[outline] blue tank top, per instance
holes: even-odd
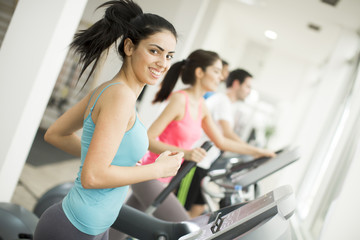
[[[62,206],[66,215],[70,221],[76,228],[85,233],[91,235],[97,235],[107,230],[113,223],[116,219],[127,194],[129,186],[125,186],[116,188],[98,189],[84,189],[81,184],[81,177],[82,167],[95,129],[95,125],[91,116],[95,105],[101,94],[110,86],[118,83],[114,83],[108,85],[101,91],[90,110],[89,114],[84,120],[83,127],[83,131],[81,139],[81,163],[74,186],[63,200]],[[134,166],[142,157],[146,153],[149,144],[148,141],[147,131],[144,125],[141,123],[136,114],[136,119],[132,128],[125,133],[115,156],[112,161],[112,165],[123,166]]]

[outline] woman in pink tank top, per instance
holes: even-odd
[[[156,119],[148,130],[149,142],[149,153],[142,158],[143,164],[149,164],[154,162],[160,149],[165,148],[175,152],[184,152],[184,158],[192,161],[199,162],[205,157],[206,153],[202,148],[192,148],[195,142],[199,140],[201,136],[206,107],[203,103],[203,95],[208,91],[215,91],[222,78],[222,62],[218,54],[214,52],[202,50],[196,50],[190,54],[186,60],[173,64],[169,71],[162,82],[161,87],[152,103],[161,102],[167,100],[168,104],[158,118]],[[190,85],[187,89],[171,93],[180,75],[183,84]],[[169,179],[158,179],[168,183]]]
[[[201,124],[202,109],[203,99],[198,100],[198,104],[193,104],[196,111],[197,109],[196,116],[191,116],[190,110],[189,95],[185,90],[181,90],[172,94],[180,94],[179,98],[180,97],[185,99],[185,110],[183,116],[180,120],[174,120],[170,122],[158,137],[157,140],[164,143],[191,151],[191,149],[195,142],[199,140],[201,136],[202,131]],[[148,151],[146,155],[142,159],[142,164],[145,165],[153,163],[158,158],[159,154]],[[170,183],[171,177],[166,178],[162,178],[158,179],[160,181],[166,183]],[[194,149],[193,152],[200,151],[199,157],[203,156],[203,151],[199,149]]]

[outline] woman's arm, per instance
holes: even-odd
[[[81,144],[80,139],[75,132],[81,128],[82,128],[85,110],[87,105],[90,98],[90,93],[79,102],[67,111],[61,116],[49,127],[44,136],[45,141],[64,151],[77,157],[80,157],[81,153]]]
[[[132,118],[135,114],[135,97],[125,85],[117,85],[109,89],[102,94],[97,104],[99,114],[95,116],[96,122],[96,127],[83,165],[81,177],[81,182],[84,188],[112,188],[137,183],[142,181],[175,175],[180,165],[183,154],[179,153],[173,155],[169,152],[163,153],[155,163],[146,166],[126,167],[111,165],[113,159],[127,129],[131,127],[133,123]]]
[[[188,150],[164,143],[157,139],[160,135],[170,123],[172,121],[176,120],[180,120],[184,117],[186,100],[184,95],[180,93],[173,93],[169,99],[168,104],[156,120],[152,124],[148,130],[149,144],[149,150],[154,153],[158,154],[167,150],[177,152],[184,152],[185,156],[184,155],[185,159],[190,160],[197,162],[201,161],[206,155],[206,151],[200,148],[196,148]]]
[[[213,120],[206,106],[204,106],[203,111],[203,116],[202,125],[203,129],[206,134],[215,145],[220,149],[224,151],[228,151],[237,153],[242,154],[251,155],[256,158],[264,156],[271,157],[275,156],[274,152],[252,146],[246,143],[241,140],[239,141],[235,139],[229,138],[223,135],[223,134]]]
[[[178,147],[161,142],[157,139],[160,135],[171,122],[175,120],[181,120],[184,115],[185,103],[185,98],[183,94],[178,93],[174,93],[169,97],[168,103],[164,109],[158,117],[152,124],[148,129],[149,145],[149,150],[154,153],[160,154],[162,152],[166,150],[175,151],[182,151],[185,150]]]

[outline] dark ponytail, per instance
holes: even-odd
[[[184,84],[194,85],[196,82],[195,70],[199,67],[205,72],[207,67],[213,65],[217,60],[221,60],[218,54],[215,52],[200,49],[194,51],[189,55],[187,59],[176,63],[172,65],[162,81],[160,90],[157,93],[152,103],[161,102],[167,99],[171,93],[174,88],[180,75]]]
[[[165,100],[166,100],[174,88],[180,75],[180,74],[185,62],[185,60],[183,61],[174,63],[170,68],[161,83],[161,87],[159,91],[157,93],[152,103],[161,102]]]
[[[135,3],[131,0],[117,0],[113,1],[109,1],[96,8],[107,7],[103,18],[86,30],[79,31],[75,36],[73,41],[70,46],[75,52],[80,55],[80,64],[83,64],[80,73],[79,79],[91,63],[94,63],[88,76],[84,84],[85,85],[94,71],[101,57],[102,53],[106,50],[108,51],[109,47],[121,37],[121,41],[118,48],[119,55],[123,58],[125,57],[124,48],[124,41],[126,38],[130,38],[135,46],[142,40],[157,32],[164,30],[169,30],[176,38],[177,36],[176,31],[172,24],[160,16],[148,13],[144,14],[140,6]]]

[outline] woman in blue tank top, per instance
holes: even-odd
[[[168,151],[162,153],[154,164],[143,166],[135,166],[148,149],[148,142],[147,131],[138,118],[135,105],[138,97],[146,84],[154,85],[168,70],[175,50],[177,34],[173,26],[168,21],[161,17],[153,14],[144,14],[139,6],[130,0],[118,0],[105,3],[99,7],[107,7],[104,17],[88,29],[76,34],[71,47],[80,57],[80,64],[82,64],[82,73],[92,64],[89,77],[94,72],[103,52],[108,50],[111,45],[119,39],[118,52],[123,61],[120,71],[110,80],[100,85],[58,119],[47,131],[44,140],[71,154],[81,157],[80,167],[73,187],[62,202],[54,205],[44,212],[41,217],[35,232],[35,240],[73,240],[83,240],[108,239],[108,230],[115,220],[128,192],[128,185],[162,177],[174,176],[180,166],[183,153],[172,153]],[[83,131],[81,139],[74,133],[82,127]]]

